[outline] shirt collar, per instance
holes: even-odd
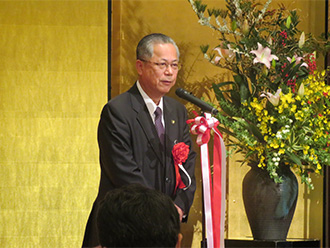
[[[145,92],[142,88],[138,80],[137,83],[137,87],[144,101],[151,116],[154,116],[154,113],[157,107],[160,107],[163,112],[163,96],[160,100],[159,104],[157,106],[154,102]]]

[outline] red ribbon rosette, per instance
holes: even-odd
[[[200,146],[209,142],[210,138],[210,133],[211,129],[215,128],[218,126],[219,122],[216,118],[210,116],[206,117],[201,116],[197,116],[195,119],[191,119],[187,121],[187,124],[192,124],[192,125],[190,129],[191,133],[197,135],[196,143]]]
[[[182,189],[186,189],[190,186],[191,180],[189,175],[185,170],[182,164],[187,160],[189,153],[189,146],[182,142],[175,144],[172,150],[172,153],[174,162],[176,177],[176,179],[175,192],[177,188]],[[186,174],[189,180],[189,184],[186,188],[186,186],[183,182],[181,176],[179,172],[179,168]]]

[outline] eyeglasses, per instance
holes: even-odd
[[[166,62],[154,62],[141,59],[138,59],[144,62],[148,62],[157,66],[160,70],[164,70],[168,69],[169,65],[173,71],[177,71],[181,69],[181,64],[180,64],[176,62],[174,62],[170,64]]]

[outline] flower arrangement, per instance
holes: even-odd
[[[330,88],[326,83],[327,79],[327,71],[317,71],[315,58],[316,52],[325,51],[328,47],[326,42],[317,41],[311,34],[306,34],[298,29],[299,17],[296,11],[287,9],[281,4],[278,8],[270,9],[271,0],[262,4],[254,0],[226,0],[226,9],[209,8],[199,0],[188,0],[198,17],[200,24],[211,28],[218,33],[219,44],[209,52],[209,45],[200,46],[205,58],[214,65],[221,68],[227,69],[233,73],[233,81],[223,82],[212,86],[221,110],[217,117],[221,124],[218,129],[230,135],[230,151],[241,152],[244,156],[243,163],[257,166],[268,171],[270,176],[276,183],[281,182],[281,171],[285,168],[291,167],[301,178],[302,182],[313,188],[310,173],[322,174],[324,166],[330,165],[330,108],[329,100]]]

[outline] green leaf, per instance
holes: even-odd
[[[227,81],[222,83],[214,84],[217,86],[217,90],[220,90],[219,88],[227,86],[231,86],[231,88],[223,90],[221,90],[221,93],[219,91],[220,96],[229,103],[231,99],[231,103],[235,105],[237,107],[241,107],[241,98],[239,93],[237,90],[237,84],[234,83],[236,82],[231,81]],[[228,97],[226,98],[223,93],[225,93]],[[215,90],[216,96],[218,93],[216,91]]]
[[[245,156],[245,160],[253,155],[257,153],[257,151],[251,151],[247,152],[247,154]]]
[[[217,129],[221,132],[223,132],[233,137],[236,137],[237,135],[229,130],[220,126],[217,126]]]
[[[263,135],[262,135],[257,127],[252,123],[247,121],[246,119],[238,117],[234,117],[232,118],[238,121],[241,120],[243,121],[239,123],[243,123],[244,127],[246,127],[249,132],[260,142],[264,143],[265,142],[264,139]]]
[[[294,145],[296,144],[292,145],[292,149],[296,151],[303,150],[303,147],[299,145]]]
[[[209,49],[209,45],[201,45],[200,48],[203,54],[207,53],[208,49]]]
[[[224,82],[219,83],[214,85],[218,85],[216,86],[221,87],[231,85],[234,87],[235,87],[235,83],[232,81],[226,81]]]
[[[287,155],[289,159],[290,160],[294,163],[298,165],[298,166],[302,166],[302,163],[299,157],[298,157],[294,154],[286,150],[285,152]]]
[[[264,142],[264,138],[263,136],[259,130],[254,124],[250,123],[245,120],[248,125],[247,126],[248,128],[252,133],[260,142],[264,143],[265,141]]]
[[[238,84],[239,88],[240,95],[242,103],[243,102],[248,100],[248,99],[251,95],[248,88],[248,83],[245,77],[241,75],[238,74],[233,76],[236,83]]]
[[[215,84],[213,84],[212,86],[212,90],[213,89],[220,106],[220,107],[227,115],[231,116],[235,116],[235,113],[229,108],[222,104],[222,102],[225,102],[230,105],[232,104],[224,97],[223,93],[219,87]]]
[[[201,3],[203,2],[199,0],[195,0],[197,1],[194,1],[194,3],[198,12],[204,13],[206,9],[207,5]]]

